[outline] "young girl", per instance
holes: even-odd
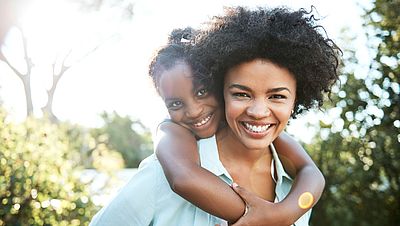
[[[169,112],[171,120],[166,121],[161,124],[158,139],[156,143],[156,153],[171,187],[176,193],[197,206],[214,215],[222,218],[232,223],[237,221],[243,214],[245,210],[245,205],[238,195],[219,178],[200,166],[196,138],[207,138],[215,134],[221,123],[221,110],[213,94],[199,81],[193,80],[191,64],[189,56],[191,39],[194,35],[192,29],[188,28],[184,30],[176,30],[171,34],[169,42],[171,46],[167,46],[158,52],[151,63],[149,74],[152,78],[155,86],[160,95],[163,99]],[[321,195],[324,185],[323,176],[301,146],[286,134],[282,134],[274,143],[280,156],[284,161],[284,166],[296,180],[292,193],[281,203],[266,202],[255,207],[264,208],[265,212],[255,211],[250,210],[249,216],[256,222],[268,222],[268,225],[276,225],[280,223],[287,225],[291,224],[303,215],[310,208],[314,205]],[[306,208],[299,208],[298,203],[298,196],[305,192],[310,192],[315,200]],[[187,83],[193,83],[193,89]],[[285,214],[276,214],[283,211]],[[303,219],[308,219],[308,215]]]

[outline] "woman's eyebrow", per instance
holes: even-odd
[[[229,86],[228,89],[236,88],[239,89],[246,91],[251,91],[251,89],[249,87],[238,84],[233,84]],[[287,91],[290,93],[292,92],[286,87],[277,87],[275,88],[274,88],[267,90],[267,93],[278,92],[286,90]]]
[[[273,88],[268,90],[267,93],[276,92],[284,91],[285,90],[289,92],[290,93],[292,92],[286,87],[276,87],[278,88]]]
[[[251,89],[249,87],[238,84],[232,84],[227,88],[230,89],[235,88],[240,89],[246,91],[251,91]]]

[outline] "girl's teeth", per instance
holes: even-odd
[[[244,123],[245,127],[249,130],[253,132],[259,133],[264,132],[270,127],[270,125],[266,125],[260,126],[252,125],[248,123]]]
[[[196,127],[202,126],[203,125],[209,121],[211,117],[211,115],[208,116],[199,122],[194,124]]]

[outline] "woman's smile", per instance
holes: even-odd
[[[224,91],[226,120],[237,140],[241,143],[248,149],[264,149],[271,144],[274,139],[280,134],[285,127],[290,117],[294,105],[296,90],[296,81],[289,71],[271,62],[257,59],[237,66],[230,70],[225,78]]]

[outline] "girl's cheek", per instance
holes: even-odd
[[[181,120],[179,116],[174,112],[173,111],[169,111],[169,113],[171,120],[177,123],[181,122]]]

